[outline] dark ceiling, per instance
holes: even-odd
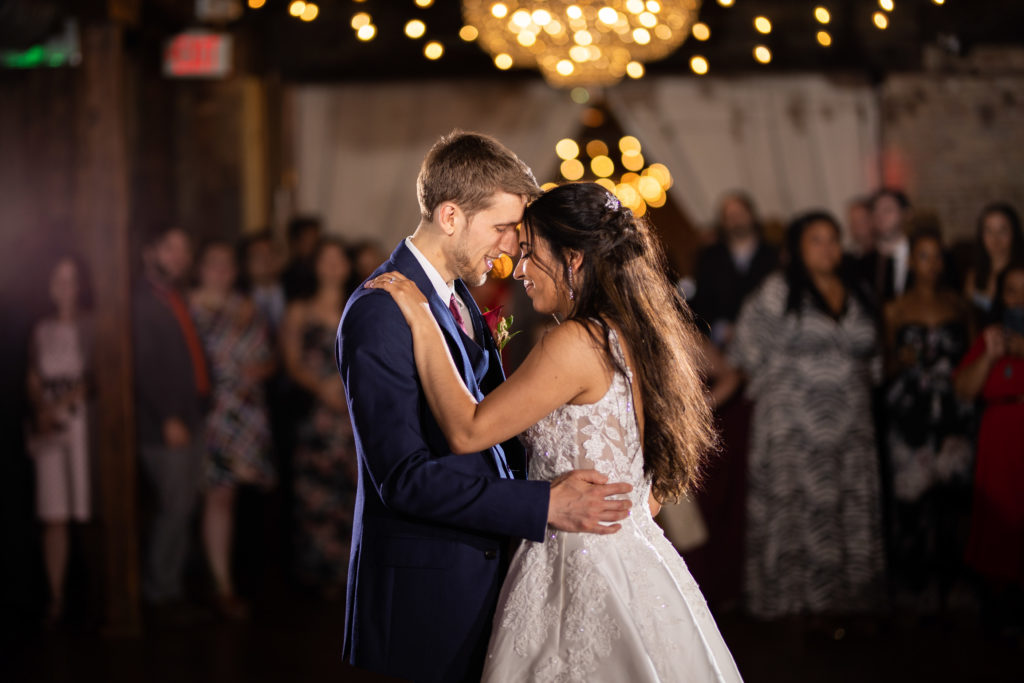
[[[688,62],[695,53],[707,57],[713,75],[786,71],[853,71],[878,79],[888,72],[920,69],[924,47],[930,45],[953,54],[966,54],[979,45],[1024,45],[1024,2],[1017,0],[946,0],[940,7],[931,0],[896,0],[888,30],[875,29],[871,17],[879,8],[878,0],[735,0],[733,7],[723,7],[715,0],[704,0],[699,17],[711,28],[711,39],[702,43],[690,37],[674,55],[648,66],[648,74],[691,73]],[[319,15],[313,22],[305,23],[288,15],[289,0],[267,0],[262,9],[246,9],[241,19],[223,27],[239,35],[244,70],[279,73],[286,80],[364,80],[482,76],[499,74],[491,60],[475,43],[465,43],[457,36],[462,23],[459,0],[435,0],[430,8],[418,8],[413,0],[318,0]],[[41,0],[0,0],[0,46],[34,39],[48,16],[47,8],[58,7],[80,15],[84,6],[97,6],[97,1]],[[195,0],[142,0],[140,21],[134,32],[140,45],[158,44],[166,37],[185,28],[200,26],[194,15]],[[379,31],[374,41],[359,42],[350,24],[353,13],[368,11]],[[404,36],[403,26],[414,17],[427,23],[426,36],[415,41]],[[443,42],[446,52],[440,60],[430,61],[423,56],[423,44],[430,39]],[[751,51],[757,43],[766,44],[774,54],[770,65],[756,64]],[[752,25],[756,15],[766,15],[775,25],[770,36],[760,36]],[[833,14],[829,27],[821,27],[813,17],[813,9],[822,4]],[[828,28],[835,42],[829,48],[819,46],[814,36],[820,28]],[[533,70],[518,75],[535,77]]]

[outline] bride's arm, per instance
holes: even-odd
[[[406,318],[412,333],[415,361],[429,405],[454,453],[473,453],[502,442],[521,433],[557,408],[571,401],[607,378],[608,369],[604,368],[596,345],[583,325],[575,323],[563,324],[552,330],[537,344],[517,371],[479,403],[465,386],[450,354],[442,332],[429,309],[429,305],[415,284],[396,274],[386,274],[372,284],[391,293]]]

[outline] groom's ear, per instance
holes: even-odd
[[[436,217],[435,222],[446,235],[451,236],[455,233],[458,224],[462,216],[462,212],[458,205],[450,201],[444,201],[436,209]]]

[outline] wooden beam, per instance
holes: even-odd
[[[75,204],[75,229],[94,272],[97,396],[96,419],[99,475],[98,516],[102,536],[105,585],[105,624],[108,635],[133,636],[140,634],[138,545],[136,515],[136,473],[130,309],[129,184],[126,114],[126,71],[122,28],[111,23],[87,25],[82,32],[81,108],[78,120],[79,156]]]

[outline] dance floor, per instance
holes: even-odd
[[[7,682],[102,681],[106,683],[173,683],[211,681],[227,683],[362,681],[392,680],[357,672],[340,663],[343,605],[293,595],[282,589],[280,593],[256,603],[253,618],[245,623],[212,622],[188,628],[150,625],[142,639],[107,639],[75,627],[49,632],[25,630],[13,641],[7,638],[0,680]],[[965,615],[953,620],[912,623],[907,620],[845,624],[841,639],[836,639],[835,623],[808,629],[803,625],[761,623],[728,614],[718,620],[747,683],[829,682],[842,683],[1023,681],[1024,651],[1020,645],[987,642],[975,627],[976,617]]]

